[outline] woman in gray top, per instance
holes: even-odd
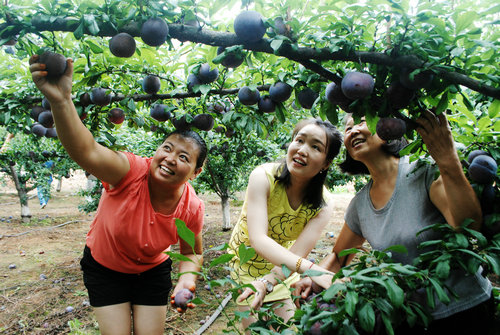
[[[439,177],[435,179],[435,168],[428,166],[415,170],[415,163],[410,163],[407,157],[400,158],[398,152],[407,142],[403,139],[389,143],[382,140],[375,134],[371,134],[363,118],[357,125],[351,116],[347,116],[344,141],[347,151],[347,160],[340,165],[344,172],[354,174],[370,174],[371,180],[355,196],[348,207],[345,216],[345,223],[330,254],[319,264],[334,273],[348,260],[336,256],[343,250],[361,246],[367,240],[374,249],[381,250],[393,245],[405,245],[409,254],[392,253],[395,261],[410,265],[421,250],[416,248],[422,241],[435,239],[436,235],[430,229],[417,236],[417,232],[429,225],[445,221],[455,228],[459,228],[466,218],[475,220],[469,227],[477,230],[481,228],[482,216],[479,202],[471,186],[465,176],[455,147],[450,128],[444,114],[438,116],[427,110],[417,121],[419,125],[417,131],[426,145],[428,151],[436,163],[440,173]],[[493,315],[484,311],[492,311],[491,283],[478,272],[474,275],[467,275],[464,271],[456,270],[452,271],[447,283],[459,296],[458,300],[453,299],[448,305],[437,302],[432,314],[434,320],[427,329],[396,329],[397,334],[464,334],[465,329],[470,328],[476,333]],[[301,295],[305,298],[311,291],[311,280],[305,278],[294,285]],[[325,275],[321,285],[325,288],[331,284],[331,278]],[[477,314],[471,323],[471,314],[474,310]],[[476,318],[484,319],[483,323]]]

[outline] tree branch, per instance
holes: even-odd
[[[327,48],[316,49],[307,47],[297,48],[285,42],[276,52],[272,49],[268,38],[255,43],[243,43],[234,33],[213,31],[185,25],[173,23],[169,25],[169,37],[184,41],[189,41],[214,46],[228,47],[235,45],[242,45],[247,50],[272,54],[277,54],[300,63],[312,71],[331,81],[339,83],[339,76],[325,69],[321,65],[311,60],[322,61],[348,61],[375,64],[396,67],[404,67],[421,68],[427,65],[424,61],[415,56],[403,56],[394,58],[384,53],[377,52],[355,51],[348,53],[341,51],[332,52]],[[37,33],[41,31],[59,31],[74,32],[80,22],[76,20],[59,17],[54,22],[37,20],[31,26],[25,27],[25,23],[19,22],[4,23],[0,25],[0,31],[9,26],[15,25],[9,32],[13,36],[17,34],[23,29]],[[472,90],[500,100],[500,88],[486,85],[477,80],[457,72],[452,72],[437,68],[435,73],[452,84],[462,85]],[[114,36],[117,32],[108,25],[101,24],[97,36]],[[131,33],[137,37],[137,33]]]

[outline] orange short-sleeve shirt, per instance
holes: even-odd
[[[204,217],[204,202],[198,198],[192,186],[187,182],[182,196],[173,214],[167,215],[156,213],[151,204],[148,185],[148,180],[151,158],[143,158],[130,153],[125,153],[130,163],[130,170],[120,182],[111,189],[108,184],[103,182],[104,188],[96,214],[86,238],[86,242],[95,260],[104,266],[115,271],[126,273],[140,273],[150,269],[160,264],[169,257],[163,252],[168,250],[171,245],[177,243],[179,238],[175,224],[175,218],[183,220],[191,231],[197,236],[202,230]]]

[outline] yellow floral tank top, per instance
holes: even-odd
[[[291,247],[309,221],[311,219],[317,215],[320,209],[313,209],[308,205],[302,204],[295,210],[290,207],[288,199],[284,185],[276,182],[275,179],[276,172],[280,165],[279,163],[268,163],[262,165],[267,175],[270,186],[269,197],[267,201],[268,213],[268,236],[287,249]],[[239,246],[243,243],[248,247],[250,247],[247,224],[247,194],[245,198],[240,216],[230,238],[228,253],[235,254],[231,262],[232,266],[237,273],[232,273],[233,280],[238,276],[240,281],[246,282],[248,279],[250,282],[255,278],[260,277],[270,272],[274,265],[257,254],[244,264],[240,265],[238,251]],[[330,194],[328,190],[324,187],[323,192],[323,197],[327,202]]]

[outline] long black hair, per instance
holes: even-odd
[[[304,127],[311,124],[319,126],[321,128],[325,131],[327,141],[326,142],[326,161],[331,162],[339,153],[342,142],[342,136],[336,127],[329,122],[314,118],[310,118],[299,121],[292,132],[292,140],[296,137],[299,131]],[[316,209],[323,207],[325,204],[323,197],[323,187],[327,174],[327,170],[320,171],[320,172],[312,178],[305,190],[305,194],[303,202],[309,205],[311,208]],[[283,160],[280,165],[275,176],[275,181],[278,183],[282,183],[285,187],[289,186],[291,182],[290,173],[286,164],[286,160]]]
[[[188,129],[177,129],[172,132],[167,134],[164,139],[162,143],[166,141],[169,137],[174,135],[178,135],[186,139],[191,139],[195,142],[199,149],[198,156],[196,162],[196,169],[197,169],[203,166],[207,155],[207,146],[205,142],[201,136],[196,132],[192,130]]]
[[[368,168],[361,162],[353,159],[350,155],[346,149],[346,156],[344,161],[338,165],[343,173],[347,173],[352,175],[365,174],[369,174]],[[403,137],[395,140],[387,141],[383,143],[381,147],[383,152],[384,152],[395,157],[400,157],[399,153],[407,144],[408,146],[408,141]],[[346,123],[351,114],[346,114],[345,123]]]

